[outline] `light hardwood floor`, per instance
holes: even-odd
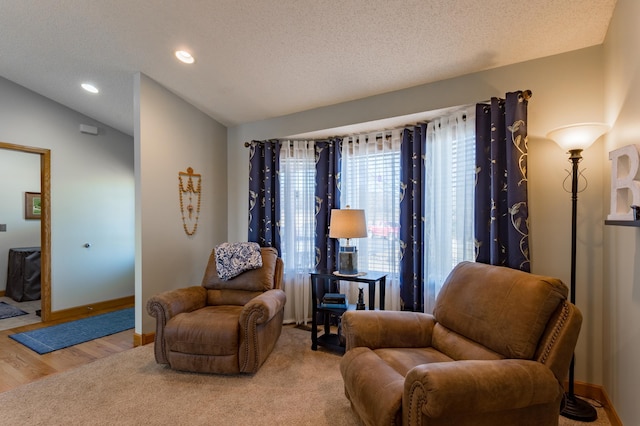
[[[53,325],[85,317],[83,316],[53,322],[33,324],[7,330],[0,331],[0,393],[37,380],[46,376],[68,370],[123,351],[133,348],[133,329],[122,332],[42,355],[35,352],[10,338],[9,335],[15,333]]]

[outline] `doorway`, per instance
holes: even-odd
[[[0,149],[12,150],[22,152],[36,154],[40,156],[40,180],[41,202],[40,232],[41,248],[41,316],[42,322],[50,321],[51,317],[51,212],[50,208],[51,204],[51,192],[50,185],[51,179],[50,150],[41,148],[23,146],[2,142],[0,142]]]

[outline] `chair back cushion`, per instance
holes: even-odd
[[[210,290],[241,290],[255,292],[262,292],[274,288],[276,264],[278,256],[276,249],[275,248],[261,248],[262,262],[262,267],[244,272],[234,278],[226,280],[221,279],[217,273],[216,262],[215,249],[212,250],[202,282],[202,286]]]
[[[532,359],[547,324],[561,302],[567,299],[568,289],[560,280],[503,267],[463,261],[452,270],[438,296],[434,310],[434,316],[439,324],[456,333],[508,358]],[[453,345],[453,342],[440,342],[441,345]],[[445,353],[450,352],[445,348],[441,348]]]
[[[207,305],[244,305],[254,298],[264,293],[263,291],[251,291],[241,290],[223,289],[221,290],[207,290]]]

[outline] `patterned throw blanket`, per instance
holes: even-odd
[[[242,242],[240,243],[223,243],[215,247],[216,263],[216,267],[218,275],[222,280],[228,280],[237,276],[246,271],[261,268],[262,266],[262,257],[259,244],[254,242]]]

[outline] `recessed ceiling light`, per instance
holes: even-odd
[[[82,83],[81,86],[83,89],[91,93],[95,93],[93,94],[99,93],[99,90],[93,85],[89,83]]]
[[[195,60],[193,56],[188,52],[183,50],[179,50],[175,52],[175,56],[182,62],[188,64],[193,64]]]

